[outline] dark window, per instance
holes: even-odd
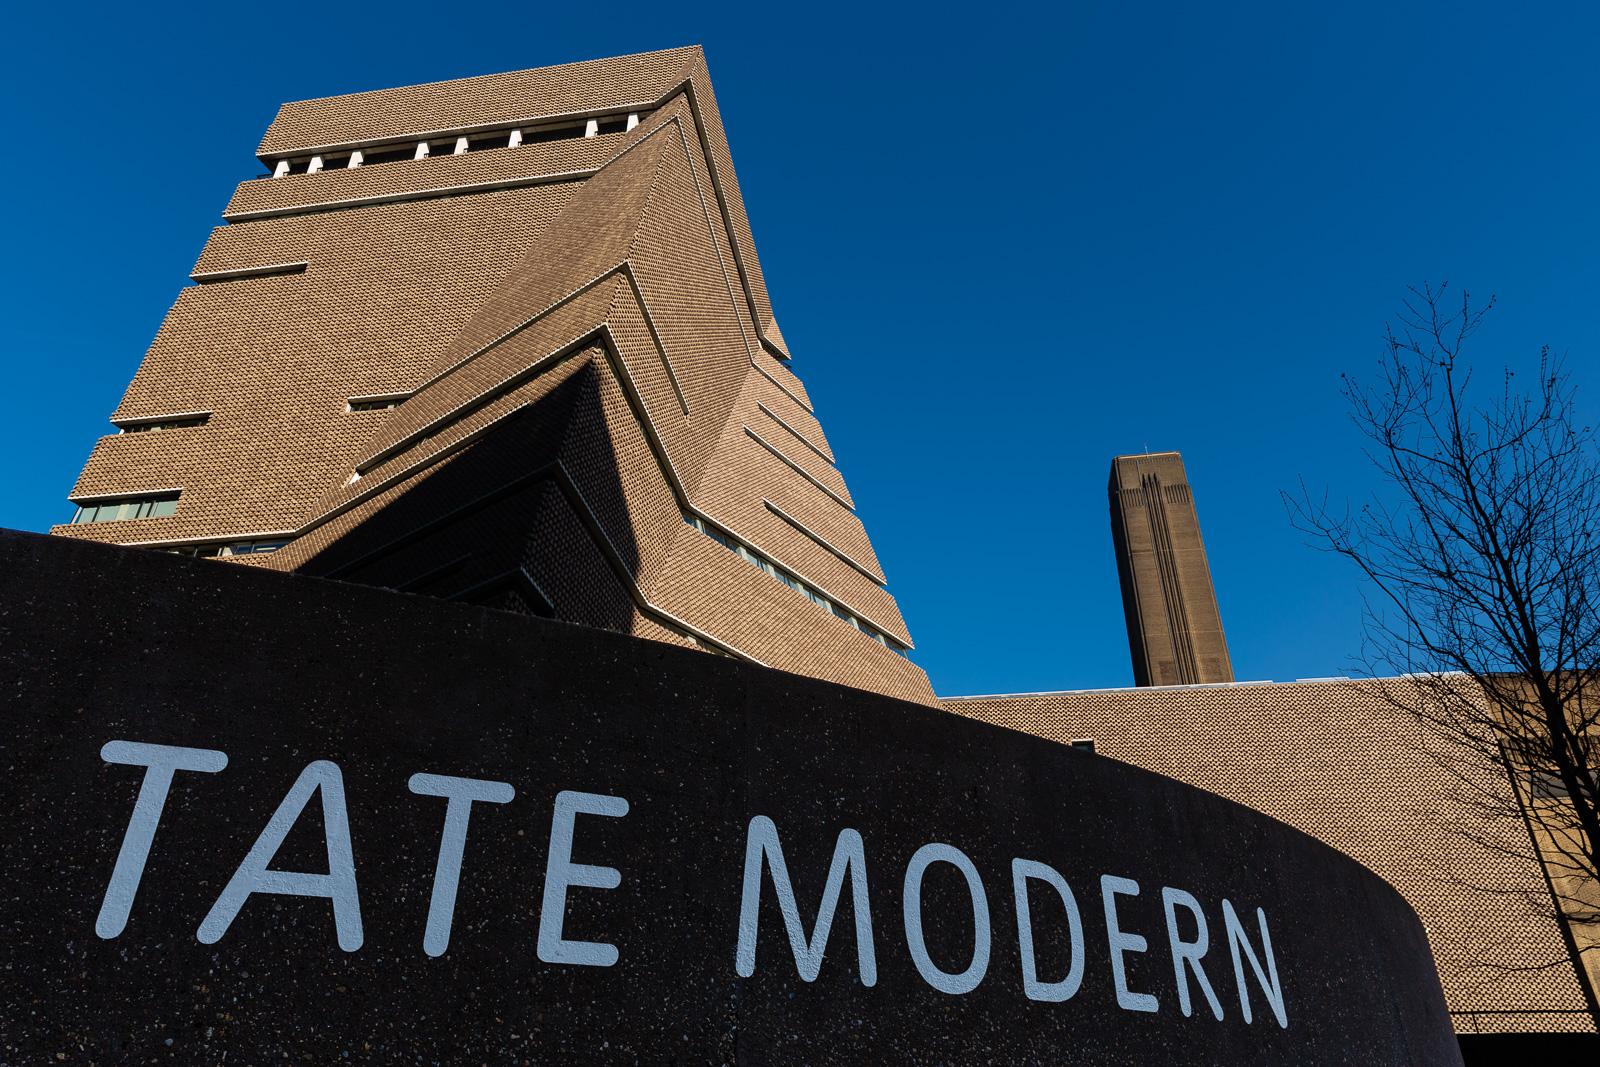
[[[352,398],[348,400],[348,411],[353,412],[360,412],[392,409],[401,405],[408,397],[402,396],[386,397]]]
[[[415,155],[415,144],[407,144],[402,146],[382,147],[363,151],[364,165],[375,165],[412,159]]]
[[[177,418],[163,419],[148,421],[115,423],[123,433],[137,433],[196,427],[206,425],[209,419],[209,413]]]
[[[524,138],[524,144],[535,143],[543,143],[566,139],[582,137],[585,127],[582,123],[573,125],[566,125],[525,131]]]
[[[900,656],[909,658],[907,650],[877,629],[857,617],[847,609],[835,603],[797,576],[781,568],[734,537],[721,531],[698,517],[684,513],[684,521],[736,554],[743,559],[807,598],[813,603],[829,611],[839,619]]]
[[[480,151],[508,147],[509,131],[502,131],[476,135],[469,138],[468,151]]]
[[[162,550],[169,553],[194,558],[214,558],[222,554],[222,545],[210,544],[208,545],[184,545],[169,547]]]
[[[211,558],[270,553],[283,547],[288,542],[279,540],[229,542],[170,546],[162,550],[170,553],[197,558]]]
[[[1086,752],[1091,754],[1095,752],[1095,742],[1093,738],[1078,738],[1070,740],[1070,746],[1074,749]]]
[[[1546,769],[1532,769],[1530,773],[1530,794],[1533,799],[1545,801],[1566,799],[1568,795],[1566,788],[1558,774]]]
[[[627,121],[625,116],[601,119],[598,124],[598,133],[603,135],[626,132]]]

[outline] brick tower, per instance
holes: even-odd
[[[239,185],[131,384],[72,492],[78,515],[52,532],[490,604],[694,647],[929,704],[934,698],[924,673],[905,658],[911,640],[775,319],[700,48],[681,49],[284,104],[257,151],[266,173]]]
[[[1233,674],[1192,493],[1179,452],[1118,456],[1112,460],[1109,488],[1111,523],[1136,685],[1140,686],[1231,682]]]

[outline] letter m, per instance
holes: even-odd
[[[859,832],[848,827],[839,833],[813,932],[807,939],[775,825],[770,818],[757,814],[749,823],[735,969],[742,978],[754,975],[763,863],[770,867],[773,886],[800,977],[808,983],[817,979],[847,869],[850,874],[860,981],[864,987],[876,985],[876,967],[863,842]]]

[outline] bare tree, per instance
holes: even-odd
[[[1486,815],[1529,821],[1529,853],[1542,861],[1573,951],[1600,951],[1600,688],[1600,457],[1594,432],[1574,415],[1574,386],[1557,358],[1542,349],[1537,382],[1523,383],[1509,369],[1483,401],[1463,352],[1495,301],[1446,300],[1446,286],[1412,289],[1371,381],[1344,378],[1344,392],[1384,485],[1375,499],[1358,509],[1332,509],[1306,492],[1285,497],[1294,525],[1360,568],[1376,591],[1366,602],[1366,658],[1375,673],[1412,676],[1392,690],[1428,729],[1457,748],[1507,768],[1517,793],[1479,787],[1475,802]],[[1463,773],[1463,783],[1484,781]]]

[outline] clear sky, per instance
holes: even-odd
[[[1343,565],[1310,549],[1288,525],[1278,494],[1302,478],[1343,498],[1371,488],[1338,393],[1339,373],[1372,367],[1383,327],[1409,282],[1447,278],[1502,301],[1477,350],[1487,368],[1528,359],[1542,342],[1570,355],[1590,413],[1600,404],[1597,197],[1600,193],[1600,26],[1593,5],[1156,5],[1067,3],[1029,8],[788,4],[274,4],[31,5],[9,16],[0,110],[7,135],[0,170],[10,232],[0,278],[7,330],[0,412],[0,525],[38,531],[71,515],[65,496],[236,183],[260,172],[252,154],[279,102],[696,43],[704,44],[776,311],[937,690],[944,695],[1125,685],[1132,682],[1105,508],[1109,457],[1122,451],[1180,449],[1189,464],[1237,676],[1279,679],[1344,673],[1360,642],[1359,587]]]

